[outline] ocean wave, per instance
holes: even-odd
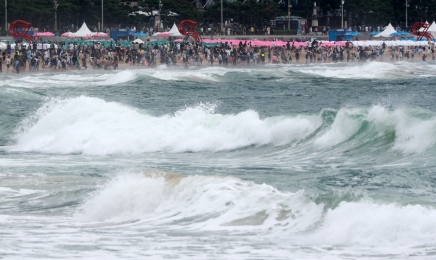
[[[35,151],[51,153],[78,153],[104,155],[109,154],[128,154],[159,151],[174,152],[222,151],[236,149],[254,145],[284,145],[300,140],[316,130],[321,124],[320,118],[316,116],[276,117],[261,119],[257,111],[249,110],[236,114],[223,115],[215,112],[215,104],[201,104],[180,110],[170,115],[156,116],[150,115],[145,112],[114,102],[109,102],[96,98],[82,96],[77,98],[63,99],[55,99],[47,102],[32,115],[24,120],[17,131],[16,142],[11,149],[15,151]]]
[[[109,102],[96,98],[83,96],[69,99],[53,99],[47,102],[32,115],[23,120],[16,131],[14,144],[9,148],[13,151],[34,151],[48,153],[78,153],[98,155],[117,154],[135,154],[149,152],[168,152],[172,153],[193,152],[210,152],[229,151],[254,146],[281,146],[292,145],[290,149],[304,145],[308,153],[322,150],[339,149],[350,151],[361,149],[365,153],[373,153],[378,150],[385,152],[390,150],[395,153],[406,154],[418,153],[431,149],[436,144],[436,118],[433,112],[415,108],[410,110],[406,108],[391,110],[379,105],[366,108],[353,108],[345,107],[339,110],[325,109],[318,114],[307,115],[303,114],[291,116],[286,115],[263,118],[255,110],[248,110],[235,114],[221,114],[217,112],[215,104],[200,104],[182,109],[171,114],[156,116],[143,111],[114,102]]]
[[[31,89],[34,88],[54,88],[77,87],[81,88],[91,86],[89,85],[106,86],[115,85],[129,82],[134,80],[138,77],[135,72],[131,70],[115,71],[94,71],[86,71],[56,72],[58,73],[48,72],[27,74],[23,74],[23,76],[15,77],[7,77],[0,82],[0,86],[6,87],[23,88]]]
[[[94,70],[58,72],[49,71],[41,73],[24,74],[18,77],[6,75],[0,83],[0,87],[29,88],[57,88],[72,87],[85,88],[91,86],[109,86],[126,84],[133,81],[147,82],[151,80],[167,81],[204,82],[226,82],[232,79],[245,80],[264,80],[285,81],[292,80],[307,74],[331,78],[356,79],[410,79],[420,77],[432,77],[436,64],[429,63],[398,62],[394,63],[384,62],[375,62],[359,63],[351,62],[349,63],[339,63],[291,64],[270,64],[266,66],[253,65],[249,66],[231,66],[227,67],[217,66],[213,67],[207,66],[193,66],[188,68],[176,67],[168,67],[161,65],[155,68],[133,67],[119,71],[106,71]]]
[[[248,226],[266,226],[270,227],[280,223],[293,226],[295,230],[305,230],[322,216],[322,207],[310,201],[303,196],[303,192],[291,193],[283,193],[268,185],[259,185],[232,177],[208,176],[185,176],[173,173],[153,171],[145,174],[127,174],[118,176],[109,181],[103,188],[92,194],[78,210],[76,214],[77,218],[83,221],[106,221],[113,222],[137,219],[155,224],[170,224],[176,222],[182,225],[191,225],[196,228],[215,229],[223,229]]]
[[[301,245],[356,245],[375,246],[386,245],[411,246],[436,242],[434,234],[436,230],[436,209],[419,205],[401,205],[394,203],[380,203],[361,198],[356,201],[344,201],[333,207],[328,207],[322,203],[316,203],[307,197],[303,190],[294,193],[280,191],[269,185],[261,185],[231,177],[207,176],[184,176],[172,173],[158,172],[151,172],[147,174],[127,174],[118,176],[109,181],[105,186],[90,195],[76,212],[75,217],[78,221],[89,222],[125,223],[127,221],[138,221],[146,225],[161,226],[171,226],[171,229],[246,231],[265,231],[270,234],[280,233],[280,237],[286,237],[290,243]]]
[[[357,63],[351,62],[353,63],[325,64],[313,64],[306,66],[300,66],[291,68],[291,70],[307,74],[311,74],[331,78],[356,79],[410,79],[418,77],[433,77],[434,65],[430,64],[426,64],[423,67],[421,63],[405,62],[392,63],[384,62],[375,62]]]

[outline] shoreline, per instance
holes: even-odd
[[[11,67],[7,73],[6,70],[6,65],[2,63],[3,69],[0,73],[0,76],[5,75],[14,75],[19,76],[22,74],[26,75],[37,74],[43,74],[52,72],[55,73],[67,73],[74,72],[91,73],[97,71],[106,72],[115,71],[129,71],[143,70],[154,69],[159,66],[164,66],[168,68],[188,69],[192,67],[199,68],[229,68],[227,69],[236,68],[243,68],[258,67],[272,65],[282,65],[286,66],[299,65],[321,65],[344,64],[365,64],[374,62],[378,63],[382,63],[411,62],[415,63],[424,61],[418,59],[400,59],[402,60],[388,61],[375,60],[369,61],[344,61],[332,62],[314,62],[308,63],[304,62],[296,63],[277,63],[253,64],[248,64],[245,62],[242,64],[234,65],[230,64],[226,66],[217,64],[216,65],[204,64],[203,65],[193,64],[186,66],[182,64],[174,65],[159,64],[150,68],[146,65],[138,65],[132,66],[126,63],[119,63],[118,69],[107,69],[95,68],[79,69],[69,68],[65,70],[56,69],[50,68],[40,68],[36,71],[29,71],[28,65],[25,71],[21,71],[17,74]],[[432,58],[431,61],[435,61]]]
[[[217,66],[228,67],[246,65],[246,66],[272,64],[313,64],[361,62],[370,61],[392,62],[401,61],[435,59],[434,43],[419,42],[414,45],[392,45],[379,41],[370,46],[359,46],[360,43],[340,42],[336,43],[315,41],[302,43],[288,42],[262,42],[240,41],[228,42],[212,46],[174,42],[148,45],[133,43],[128,47],[124,48],[118,42],[116,46],[106,47],[100,43],[96,42],[91,45],[78,45],[71,43],[66,45],[62,43],[55,45],[38,47],[36,42],[28,46],[20,45],[8,45],[8,54],[4,50],[0,70],[5,73],[34,73],[45,71],[85,70],[89,67],[100,70],[125,70],[129,68],[146,69],[155,67],[159,65],[187,67],[194,66]],[[5,56],[10,64],[10,71],[7,70]],[[259,45],[268,43],[273,45]],[[20,68],[18,72],[14,68]]]

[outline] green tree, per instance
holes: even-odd
[[[223,15],[225,20],[231,19],[234,21],[239,21],[239,23],[244,24],[249,26],[253,25],[262,26],[269,26],[272,20],[277,16],[284,15],[283,11],[279,7],[278,3],[271,1],[262,1],[250,0],[245,2],[235,2],[231,3],[227,2],[224,2],[223,7]],[[220,23],[221,6],[220,3],[216,3],[216,4],[209,8],[204,11],[203,17],[207,21],[215,21],[216,23]]]

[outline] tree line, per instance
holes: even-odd
[[[300,16],[311,20],[315,1],[318,8],[319,26],[339,27],[341,18],[341,0],[320,0],[316,1],[300,0],[240,0],[229,2],[224,0],[223,16],[225,20],[248,26],[268,26],[275,17],[287,15],[288,7],[288,2],[292,5],[291,15]],[[408,3],[407,10],[408,15],[407,19],[409,27],[416,21],[427,21],[432,22],[436,17],[436,0],[345,0],[344,8],[344,19],[349,26],[366,25],[385,25],[390,22],[394,25],[404,27],[406,22],[406,2]],[[135,26],[139,28],[153,26],[155,17],[146,14],[154,10],[159,10],[159,0],[103,0],[104,27],[118,27]],[[221,19],[221,5],[219,0],[203,9],[201,7],[205,5],[206,0],[161,0],[161,16],[165,26],[171,27],[172,23],[185,19],[191,19],[203,23],[219,23]],[[57,18],[58,30],[79,26],[85,21],[92,27],[96,27],[101,21],[101,6],[102,0],[57,0]],[[8,23],[19,19],[30,21],[34,27],[54,30],[55,14],[54,0],[7,0]],[[5,4],[3,0],[0,3],[0,17],[4,18],[0,22],[2,29],[4,26]],[[139,11],[144,11],[145,15],[134,14]],[[178,16],[170,16],[175,12]],[[138,4],[132,6],[132,1]]]

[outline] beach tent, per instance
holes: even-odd
[[[78,31],[74,33],[71,33],[67,36],[70,37],[82,37],[84,38],[88,36],[93,35],[93,34],[88,27],[85,22],[84,22],[81,27]]]
[[[429,32],[434,36],[432,37],[436,37],[436,24],[433,20],[433,22],[430,26],[428,30],[428,32]]]
[[[390,37],[390,35],[397,32],[393,27],[390,22],[389,25],[380,33],[374,36],[375,37]]]
[[[171,29],[168,33],[172,36],[179,37],[183,36],[182,35],[178,29],[178,28],[174,22],[172,29],[171,27]]]

